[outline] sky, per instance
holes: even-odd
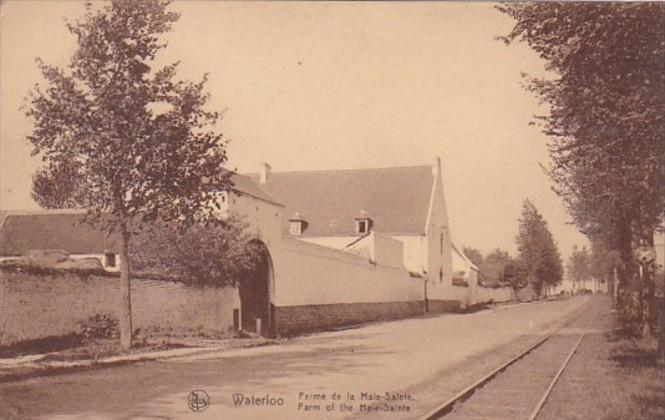
[[[260,162],[268,162],[275,171],[386,167],[431,164],[438,155],[442,160],[445,191],[453,240],[457,245],[478,248],[485,254],[498,246],[513,253],[522,199],[530,198],[545,218],[565,258],[574,244],[587,244],[584,236],[577,232],[540,165],[548,165],[547,138],[537,128],[529,125],[533,115],[547,112],[522,86],[521,73],[544,75],[543,61],[523,43],[506,46],[495,38],[510,31],[513,20],[495,10],[490,3],[425,2],[421,3],[336,3],[176,1],[169,7],[182,15],[166,38],[169,46],[159,54],[157,65],[180,61],[178,78],[196,81],[209,73],[210,109],[224,110],[224,118],[218,128],[229,140],[229,167],[242,172],[256,172]],[[43,81],[35,63],[37,56],[50,64],[65,66],[76,47],[75,38],[66,30],[65,19],[74,20],[83,14],[83,3],[75,0],[5,0],[0,6],[0,210],[38,209],[30,197],[31,176],[41,162],[31,157],[26,139],[32,124],[19,109],[32,86]]]

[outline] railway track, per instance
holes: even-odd
[[[452,420],[535,420],[538,416],[563,372],[579,347],[587,330],[597,319],[599,311],[597,306],[574,318],[509,360],[505,362],[420,418],[420,420],[433,420],[437,419]]]

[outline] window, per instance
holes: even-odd
[[[368,223],[368,221],[366,220],[358,220],[357,223],[357,233],[362,234],[363,234],[367,233],[368,229],[367,227]]]
[[[106,255],[105,253],[106,262],[106,266],[109,267],[113,268],[116,267],[117,262],[116,261],[116,254],[112,253],[107,253]]]
[[[307,227],[307,222],[300,213],[296,212],[293,217],[289,219],[289,233],[295,236],[303,234]]]
[[[443,274],[442,267],[440,267],[439,274],[439,278],[441,284],[443,281]]]
[[[372,228],[372,220],[369,216],[367,212],[361,209],[359,216],[355,217],[355,223],[356,233],[359,235],[364,235],[368,234]]]
[[[293,235],[301,235],[302,233],[302,226],[300,221],[291,221],[290,224],[290,234]]]
[[[443,232],[441,232],[440,235],[440,254],[443,255]]]

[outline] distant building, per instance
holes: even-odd
[[[107,235],[83,222],[84,210],[62,209],[64,210],[48,210],[17,212],[3,212],[0,218],[0,261],[15,259],[23,256],[31,251],[40,250],[59,250],[64,251],[73,259],[83,259],[92,258],[97,259],[105,270],[113,271],[119,270],[118,244],[115,238]]]
[[[84,222],[85,209],[60,209],[48,210],[44,209],[32,211],[3,211],[0,215],[0,261],[15,260],[37,250],[64,251],[73,260],[97,259],[105,271],[119,271],[120,263],[118,236],[106,234]],[[219,193],[223,209],[232,209],[254,219],[258,216],[248,208],[239,207],[247,201],[237,198],[241,196],[269,202],[280,208],[279,204],[273,203],[269,197],[248,178],[240,175],[232,175],[234,186],[232,190],[235,194],[228,198],[228,193]],[[282,217],[280,213],[272,218]]]

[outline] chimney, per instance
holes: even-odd
[[[260,166],[259,175],[260,179],[260,184],[266,184],[270,175],[271,170],[271,166],[269,164],[265,163],[261,163]]]

